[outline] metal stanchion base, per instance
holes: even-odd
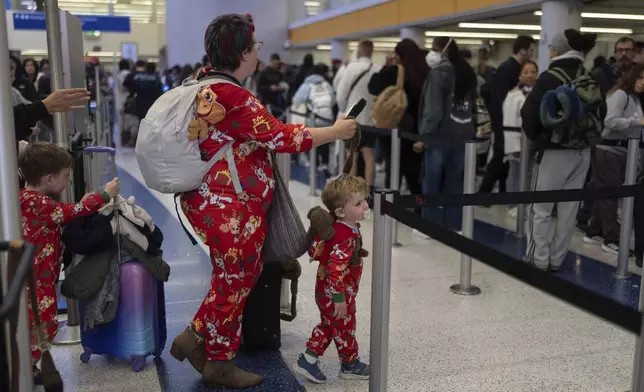
[[[450,291],[458,295],[471,296],[477,295],[481,293],[481,289],[476,286],[470,285],[469,287],[463,288],[462,289],[461,284],[457,284],[450,286]]]
[[[616,279],[626,279],[632,276],[633,275],[629,272],[625,272],[627,273],[623,275],[621,275],[616,272],[615,271],[614,275]]]
[[[80,333],[80,326],[68,326],[68,321],[60,321],[59,323],[57,335],[52,343],[54,345],[60,346],[80,344],[81,340]]]

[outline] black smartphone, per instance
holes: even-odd
[[[364,109],[366,105],[366,101],[364,98],[360,98],[354,105],[352,105],[346,116],[349,117],[356,118]]]

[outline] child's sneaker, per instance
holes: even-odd
[[[304,354],[300,354],[300,355],[294,369],[295,372],[305,377],[311,381],[318,384],[324,384],[327,380],[326,376],[322,372],[319,367],[319,361],[313,364],[307,361]]]
[[[370,366],[358,360],[352,365],[342,364],[340,373],[339,377],[343,379],[354,380],[368,380],[370,376]]]

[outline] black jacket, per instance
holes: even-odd
[[[547,72],[543,72],[539,77],[535,85],[523,106],[521,111],[523,131],[530,140],[533,141],[540,150],[558,148],[549,141],[551,130],[544,128],[541,122],[540,111],[541,102],[545,93],[555,89],[562,85],[561,81]],[[574,58],[565,58],[551,63],[549,69],[560,68],[573,80],[576,76],[580,67],[584,67],[582,61]],[[603,125],[607,111],[605,99],[603,99],[599,115]]]
[[[496,74],[491,82],[491,88],[489,107],[489,113],[491,124],[495,139],[495,143],[499,143],[499,146],[503,145],[504,140],[503,131],[503,105],[508,93],[518,85],[521,69],[521,65],[514,57],[510,57],[508,60],[501,64],[497,70]]]
[[[286,108],[286,102],[281,92],[276,92],[271,90],[271,85],[278,85],[285,80],[284,76],[280,70],[269,66],[264,69],[260,74],[258,79],[257,86],[259,97],[262,103],[276,106],[280,108]]]

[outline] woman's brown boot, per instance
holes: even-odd
[[[203,373],[206,362],[206,357],[205,340],[198,338],[188,327],[186,330],[176,337],[170,350],[170,354],[177,360],[182,362],[187,358],[191,364],[199,373]]]
[[[203,373],[203,383],[209,388],[214,389],[224,387],[236,389],[241,389],[256,386],[262,383],[263,379],[262,375],[253,374],[237,368],[234,361],[230,360],[231,361],[207,361]]]

